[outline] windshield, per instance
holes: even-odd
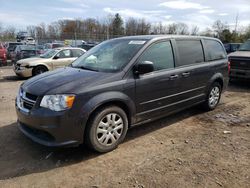
[[[29,50],[35,50],[35,46],[27,45],[21,45],[20,48],[22,51]]]
[[[59,50],[57,49],[49,49],[51,50],[47,50],[43,55],[40,55],[41,58],[50,58],[54,56],[58,51],[59,53]]]
[[[250,51],[250,40],[248,40],[240,46],[239,51]]]
[[[84,54],[84,55],[77,59],[72,63],[72,67],[81,68],[95,71],[106,72],[117,72],[122,70],[133,57],[142,47],[147,41],[145,40],[138,40],[120,39],[116,39],[114,40],[110,40],[102,43],[93,48]]]

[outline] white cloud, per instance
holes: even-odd
[[[170,1],[164,2],[159,4],[159,6],[161,6],[173,9],[182,9],[180,10],[189,9],[196,9],[200,10],[208,8],[209,8],[211,7],[200,5],[202,4],[197,3],[189,2],[185,0],[178,0],[174,1]]]
[[[227,16],[229,14],[227,13],[220,13],[217,15],[222,16]]]
[[[205,10],[200,10],[199,13],[204,14],[211,14],[215,12],[215,10],[213,9],[203,9]]]
[[[83,13],[85,10],[81,8],[71,8],[59,7],[55,7],[57,8],[52,8],[53,10],[69,13]]]
[[[70,5],[79,6],[85,8],[89,8],[89,5],[85,4],[83,0],[62,0],[62,2],[72,4]]]
[[[113,9],[109,7],[107,7],[102,10],[107,13],[114,14],[119,13],[122,17],[127,18],[131,17],[138,18],[144,18],[148,20],[146,21],[157,22],[168,20],[173,16],[171,15],[166,15],[164,11],[156,10],[143,10],[125,9]]]
[[[167,15],[163,17],[168,20],[169,19],[173,16],[171,15]]]
[[[183,16],[182,20],[180,21],[184,23],[185,23],[190,27],[195,26],[197,26],[201,29],[199,30],[203,30],[205,29],[213,24],[215,20],[210,17],[209,16],[195,13],[194,14],[190,14]]]

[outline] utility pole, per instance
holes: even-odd
[[[236,15],[235,26],[235,32],[237,35],[238,23],[239,13],[238,11]]]

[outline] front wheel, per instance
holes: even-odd
[[[116,148],[124,139],[126,135],[128,127],[128,119],[126,113],[120,108],[116,106],[110,106],[108,107],[102,108],[100,109],[95,113],[87,126],[85,137],[86,142],[89,147],[94,150],[101,153],[108,152]]]
[[[47,71],[48,71],[46,67],[42,66],[38,66],[34,68],[33,72],[33,76],[35,76],[43,73]]]
[[[208,92],[206,101],[205,101],[203,105],[206,111],[207,110],[211,110],[215,109],[219,102],[221,97],[222,88],[220,84],[218,82],[214,82],[216,83],[213,83]]]

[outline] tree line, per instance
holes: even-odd
[[[219,38],[223,43],[232,42],[242,42],[250,38],[250,24],[248,27],[232,30],[227,23],[223,23],[223,22],[219,20],[215,21],[211,27],[206,29],[202,31],[196,26],[190,27],[184,23],[174,23],[166,25],[162,24],[161,22],[157,23],[152,23],[142,18],[134,18],[132,17],[125,20],[118,14],[113,15],[109,15],[102,19],[97,19],[93,18],[69,20],[65,19],[54,22],[47,25],[43,23],[37,25],[33,25],[27,26],[26,30],[30,36],[34,37],[37,41],[48,40],[62,40],[69,39],[74,40],[97,41],[102,41],[107,39],[114,38],[122,36],[141,35],[158,34],[168,34],[191,35],[198,35],[214,37]],[[5,29],[0,22],[0,40],[2,41],[15,40],[16,35],[18,30],[14,26],[10,26]]]

